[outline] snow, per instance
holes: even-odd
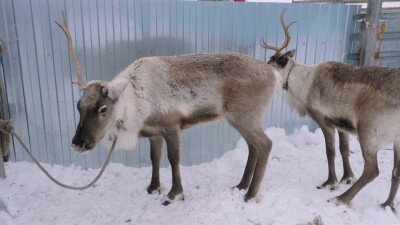
[[[34,164],[26,162],[6,162],[7,179],[0,180],[0,225],[35,224],[45,225],[66,224],[192,224],[247,225],[265,224],[400,224],[399,217],[388,208],[382,209],[378,204],[385,201],[388,195],[390,186],[390,177],[393,160],[393,151],[389,149],[380,150],[379,157],[380,176],[367,186],[354,198],[351,206],[337,205],[326,201],[346,191],[349,185],[341,184],[336,191],[315,189],[327,178],[327,166],[323,136],[321,130],[311,133],[305,126],[288,136],[281,128],[270,128],[265,131],[274,142],[265,176],[257,199],[248,203],[243,201],[244,191],[230,189],[240,181],[247,157],[247,149],[243,139],[239,140],[236,148],[210,163],[181,168],[185,199],[167,206],[161,205],[171,185],[171,175],[170,168],[161,168],[161,179],[163,190],[161,194],[147,195],[146,188],[151,178],[151,168],[134,168],[116,164],[110,164],[103,176],[94,187],[83,191],[66,190],[50,182]],[[83,170],[75,166],[66,167],[45,165],[54,176],[69,184],[80,185],[86,184],[97,174],[99,170]],[[350,143],[352,153],[350,158],[355,175],[360,176],[363,166],[363,161],[357,139],[352,137]],[[336,163],[338,179],[342,176],[342,163],[337,149]],[[395,200],[395,207],[400,208],[399,196]]]

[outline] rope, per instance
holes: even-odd
[[[19,142],[22,146],[26,152],[32,159],[35,164],[39,167],[42,172],[44,172],[49,179],[58,185],[65,188],[75,190],[84,190],[94,185],[101,176],[103,173],[111,158],[112,152],[114,151],[118,135],[115,135],[112,145],[112,146],[106,159],[98,175],[88,184],[84,186],[79,187],[67,185],[63,183],[62,183],[56,179],[45,169],[35,157],[32,153],[32,152],[26,145],[15,131],[11,121],[5,121],[0,119],[0,132],[4,133],[5,134],[12,134]]]

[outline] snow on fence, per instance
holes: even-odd
[[[260,47],[259,40],[264,36],[269,44],[280,44],[284,36],[279,21],[279,14],[283,8],[287,8],[285,21],[299,21],[290,28],[292,39],[288,49],[297,48],[296,61],[311,64],[329,60],[344,61],[346,55],[350,50],[350,38],[354,29],[354,15],[361,9],[357,6],[352,6],[341,4],[294,4],[174,1],[132,0],[97,0],[93,1],[65,0],[48,1],[4,0],[0,2],[0,41],[4,42],[6,52],[2,58],[5,88],[8,100],[8,110],[17,130],[43,163],[66,165],[74,164],[87,168],[98,168],[106,156],[106,151],[103,147],[93,150],[89,155],[82,155],[70,150],[70,145],[79,116],[75,106],[80,95],[78,88],[70,84],[74,75],[74,66],[67,49],[67,42],[62,32],[53,21],[61,21],[61,11],[65,11],[78,57],[87,80],[100,79],[108,80],[132,62],[141,57],[159,55],[176,55],[194,53],[240,52],[266,61],[273,53]],[[240,136],[226,124],[217,123],[184,130],[182,140],[182,165],[192,165],[213,160],[234,147]],[[317,126],[309,119],[300,118],[285,104],[284,95],[275,97],[265,116],[264,127],[276,126],[285,128],[288,133],[305,124],[312,130]],[[134,152],[116,152],[112,161],[138,167],[150,165],[149,148],[148,140],[142,139]],[[30,160],[16,141],[10,144],[10,160],[15,161]],[[164,150],[162,162],[164,166],[168,165]]]

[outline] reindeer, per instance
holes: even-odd
[[[77,105],[80,115],[79,123],[72,141],[72,147],[79,152],[89,151],[103,139],[106,144],[111,142],[118,131],[117,127],[122,127],[118,134],[117,149],[133,150],[139,137],[150,137],[153,172],[151,182],[147,191],[151,193],[160,189],[159,173],[162,139],[166,141],[168,156],[172,171],[172,186],[163,205],[167,205],[173,201],[183,199],[183,190],[181,182],[179,167],[180,153],[180,136],[181,130],[201,123],[224,119],[240,133],[248,144],[249,153],[244,173],[240,183],[234,187],[241,189],[248,189],[244,197],[245,202],[256,196],[263,178],[272,145],[271,141],[264,132],[261,125],[262,116],[275,93],[279,93],[281,89],[281,77],[277,70],[263,62],[251,57],[236,53],[220,54],[205,54],[187,55],[172,57],[154,57],[142,58],[134,62],[121,72],[110,82],[96,80],[85,83],[79,71],[79,63],[73,50],[71,37],[64,16],[64,24],[57,23],[66,34],[69,45],[69,50],[77,68],[77,79],[74,83],[78,84],[83,93]]]
[[[344,193],[330,200],[337,203],[348,204],[362,188],[378,176],[377,153],[380,148],[389,143],[394,143],[394,162],[390,193],[388,198],[382,205],[383,207],[390,206],[393,210],[393,201],[399,185],[400,175],[400,130],[394,122],[400,120],[400,95],[398,91],[400,87],[400,70],[371,66],[362,67],[329,61],[316,65],[304,65],[296,62],[292,59],[295,49],[282,54],[279,52],[288,45],[290,38],[288,30],[289,26],[285,25],[281,13],[281,23],[285,31],[285,42],[280,48],[268,45],[263,41],[261,46],[277,51],[270,59],[268,63],[279,71],[285,84],[289,103],[302,115],[308,114],[318,123],[324,133],[329,166],[329,179],[322,186],[327,184],[331,185],[336,182],[334,167],[334,129],[339,129],[340,147],[344,164],[344,180],[352,182],[353,177],[348,160],[348,133],[357,135],[365,162],[363,173],[359,179]]]
[[[324,135],[326,147],[326,153],[328,161],[328,177],[326,181],[316,187],[319,189],[327,188],[334,191],[338,186],[338,182],[336,174],[334,161],[335,155],[335,127],[332,123],[325,120],[325,118],[321,118],[321,108],[311,108],[309,107],[299,100],[298,92],[294,92],[291,87],[289,90],[288,78],[287,74],[291,73],[291,68],[299,68],[300,71],[308,74],[309,70],[303,68],[311,68],[310,72],[315,66],[302,65],[301,69],[292,59],[295,53],[295,49],[284,54],[280,54],[281,51],[288,46],[291,38],[289,34],[289,28],[295,21],[286,26],[283,19],[286,9],[281,12],[280,19],[285,35],[285,39],[280,47],[270,46],[261,38],[261,46],[265,48],[274,50],[275,54],[269,58],[268,63],[278,69],[282,76],[283,82],[283,89],[287,91],[287,96],[289,104],[296,109],[297,112],[302,116],[308,115],[315,120],[321,129]],[[339,147],[343,163],[343,175],[340,183],[353,184],[356,180],[352,171],[349,160],[349,134],[341,129],[338,129],[339,143]],[[301,91],[303,92],[307,92],[306,88]],[[282,70],[286,68],[290,69],[284,71]],[[292,64],[296,64],[296,67],[293,67]],[[311,77],[304,76],[311,80]]]

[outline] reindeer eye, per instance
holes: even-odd
[[[107,111],[107,105],[104,105],[100,107],[98,111],[99,114],[105,114]]]

